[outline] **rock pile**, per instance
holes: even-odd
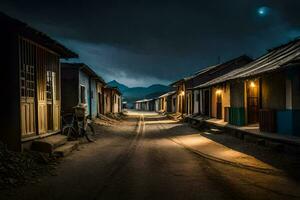
[[[4,144],[0,142],[0,190],[21,185],[27,182],[35,183],[39,175],[46,174],[51,174],[55,168],[55,166],[57,163],[55,158],[49,157],[49,155],[42,154],[37,152],[27,151],[21,153],[17,152],[9,151]]]

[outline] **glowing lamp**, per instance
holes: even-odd
[[[180,95],[183,96],[185,95],[185,92],[183,91],[181,91]]]
[[[253,88],[256,86],[254,82],[252,80],[250,83],[250,87]]]
[[[220,95],[222,92],[222,90],[218,89],[216,92],[217,95]]]

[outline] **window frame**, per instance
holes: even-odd
[[[87,97],[86,86],[81,84],[80,85],[79,89],[80,91],[80,103],[85,104],[87,103]],[[85,88],[84,89],[84,90],[81,89]],[[84,97],[83,95],[84,92]]]

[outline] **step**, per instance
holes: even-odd
[[[57,134],[58,135],[53,135],[45,138],[36,140],[32,142],[31,148],[32,150],[41,152],[46,153],[52,153],[54,149],[60,146],[65,144],[66,143],[68,139],[67,137],[63,135]]]
[[[55,149],[53,153],[54,155],[60,157],[64,157],[68,155],[73,151],[77,149],[79,145],[79,141],[71,141]]]

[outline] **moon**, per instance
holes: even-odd
[[[270,10],[270,8],[265,6],[261,6],[263,7],[259,7],[257,10],[258,15],[261,16],[265,16],[269,14]]]

